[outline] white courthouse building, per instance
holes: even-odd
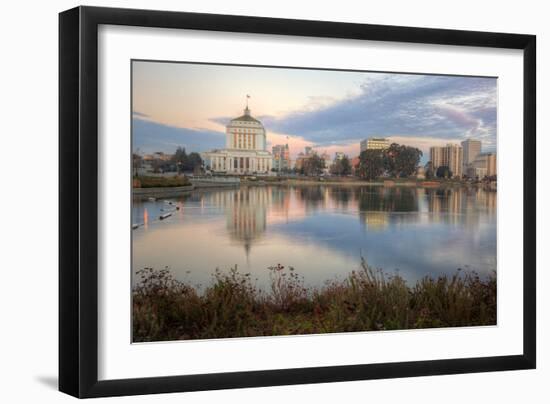
[[[266,132],[264,127],[260,121],[251,116],[250,111],[247,105],[242,116],[232,119],[226,127],[226,146],[224,149],[214,150],[203,153],[203,158],[208,161],[212,172],[217,173],[238,175],[251,174],[255,174],[266,175],[270,174],[273,164],[272,154],[266,149]]]

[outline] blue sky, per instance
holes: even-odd
[[[293,156],[309,145],[326,152],[344,151],[353,157],[359,153],[359,140],[373,136],[385,136],[397,142],[418,147],[427,154],[429,146],[456,143],[469,137],[481,140],[484,150],[496,150],[497,114],[497,80],[493,78],[332,71],[175,63],[133,62],[133,135],[134,149],[139,147],[142,152],[162,151],[171,152],[181,145],[192,151],[204,151],[214,148],[223,148],[225,143],[224,126],[232,118],[241,114],[246,94],[250,94],[251,113],[263,122],[268,136],[268,144],[289,143]]]

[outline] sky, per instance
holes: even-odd
[[[359,141],[371,137],[385,137],[397,143],[418,147],[424,154],[422,161],[426,162],[429,156],[429,147],[459,142],[467,138],[482,140],[482,151],[495,151],[497,127],[497,78],[340,71],[137,61],[132,63],[132,115],[134,152],[149,153],[157,151],[173,153],[178,146],[185,147],[188,152],[202,152],[225,147],[225,125],[233,118],[242,115],[248,93],[251,114],[262,122],[266,130],[269,151],[272,145],[288,143],[292,159],[308,145],[320,152],[334,153],[340,151],[354,157],[359,154]]]

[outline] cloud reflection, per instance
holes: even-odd
[[[496,193],[473,188],[448,189],[404,187],[343,187],[318,185],[289,187],[244,187],[239,189],[206,191],[185,196],[180,200],[186,213],[160,223],[151,222],[148,229],[134,230],[134,270],[143,265],[154,266],[170,266],[180,273],[190,270],[199,282],[205,283],[215,268],[226,269],[235,265],[246,268],[257,276],[261,282],[266,282],[266,268],[277,263],[293,266],[312,284],[320,284],[338,274],[342,275],[358,267],[359,257],[364,256],[369,264],[391,272],[397,269],[406,279],[415,280],[423,276],[453,273],[459,267],[469,267],[485,273],[496,269]],[[134,215],[147,209],[152,216],[157,202],[134,202]]]

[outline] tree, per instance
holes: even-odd
[[[324,160],[315,153],[303,161],[303,174],[310,176],[320,175],[325,167],[325,163]]]
[[[159,173],[163,172],[163,162],[159,159],[153,159],[151,162],[151,163],[153,170],[154,173]]]
[[[342,175],[350,175],[352,170],[351,164],[350,160],[348,156],[344,156],[341,160],[342,171]]]
[[[172,160],[176,165],[178,168],[178,174],[183,169],[184,169],[187,164],[188,158],[185,148],[179,147],[178,147],[172,158]]]
[[[193,152],[188,155],[187,160],[186,169],[191,171],[195,170],[196,167],[200,167],[203,163],[202,158],[201,158],[199,153]]]
[[[453,174],[451,170],[450,170],[448,166],[439,166],[436,171],[436,176],[439,178],[451,178]]]
[[[340,159],[336,159],[334,163],[331,168],[331,173],[337,175],[347,175],[351,174],[351,164],[349,158],[346,156],[344,156]]]
[[[135,153],[132,154],[133,168],[133,175],[136,176],[138,175],[138,171],[140,167],[141,169],[142,163],[142,158],[139,154]]]
[[[395,143],[392,143],[389,148],[385,150],[384,157],[385,157],[384,166],[388,174],[393,177],[408,177],[414,174],[422,155],[422,151],[416,148]]]
[[[367,180],[372,180],[377,178],[384,173],[384,152],[381,150],[368,149],[360,153],[359,159],[360,159],[358,170],[358,176]]]
[[[433,179],[434,175],[433,166],[431,161],[430,161],[425,165],[424,170],[425,168],[425,178],[428,179]]]
[[[189,154],[186,153],[186,149],[182,147],[178,147],[171,160],[173,164],[177,165],[178,172],[185,171],[194,171],[196,167],[202,167],[203,161],[199,153],[193,152]]]

